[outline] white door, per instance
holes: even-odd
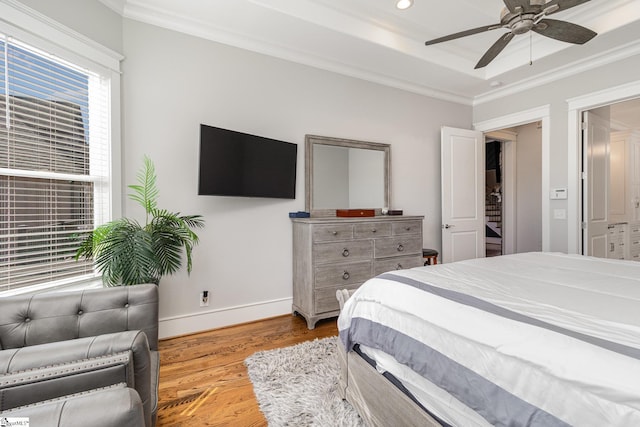
[[[609,170],[610,122],[596,115],[592,112],[584,112],[583,150],[584,156],[584,171],[583,184],[585,225],[583,254],[606,258],[609,250],[609,235],[608,231],[609,219],[608,211],[609,199]]]
[[[485,166],[485,142],[482,132],[446,127],[442,127],[441,134],[442,211],[442,262],[446,263],[485,256],[484,182]]]

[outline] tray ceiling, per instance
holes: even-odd
[[[640,53],[640,0],[594,0],[553,15],[554,19],[564,20],[587,27],[598,32],[598,36],[584,45],[573,45],[550,39],[532,32],[516,37],[498,57],[484,69],[474,70],[475,64],[484,53],[506,30],[499,29],[431,46],[423,45],[426,40],[477,27],[497,23],[504,4],[501,0],[459,0],[455,1],[415,0],[413,6],[406,10],[397,10],[393,0],[100,0],[125,17],[276,57],[422,94],[465,103],[477,103],[611,62]]]

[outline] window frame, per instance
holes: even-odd
[[[106,80],[108,85],[108,106],[107,110],[109,148],[107,161],[109,173],[108,195],[110,208],[106,218],[101,222],[106,222],[121,216],[122,209],[121,184],[121,131],[120,64],[124,56],[105,47],[77,32],[18,2],[0,2],[0,33],[9,35],[22,42],[53,55],[64,61],[69,62],[98,74]],[[27,293],[31,293],[58,288],[81,288],[102,286],[98,275],[90,279],[66,280],[58,283],[53,282],[16,288],[0,292],[0,297]],[[101,225],[98,221],[94,226]]]

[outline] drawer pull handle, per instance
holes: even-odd
[[[333,236],[337,236],[338,234],[338,232],[337,231],[333,231],[332,234]]]
[[[412,227],[409,226],[405,227],[406,232],[407,231],[410,231],[412,229],[410,228]]]
[[[350,276],[349,272],[345,271],[344,272],[342,276],[342,277],[344,280],[348,280],[350,277]]]
[[[396,270],[400,270],[404,268],[403,267],[402,264],[398,263],[396,267]]]
[[[370,231],[373,233],[376,233],[377,231],[378,230],[374,228]]]
[[[344,257],[348,257],[349,255],[349,250],[346,248],[345,248],[342,253],[343,258]]]
[[[397,251],[401,252],[404,251],[404,246],[401,244],[399,244],[397,248]]]

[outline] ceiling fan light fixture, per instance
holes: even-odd
[[[397,0],[396,4],[396,8],[402,10],[403,10],[407,9],[413,5],[413,0]]]

